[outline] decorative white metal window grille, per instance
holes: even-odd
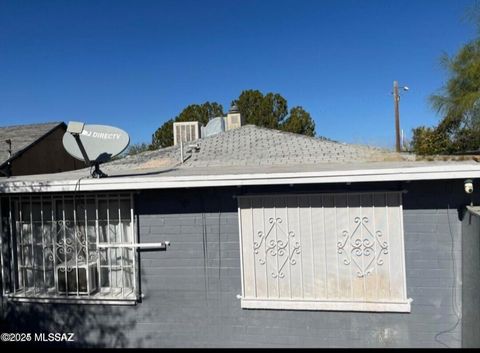
[[[295,255],[301,253],[301,247],[299,242],[295,238],[295,233],[292,231],[285,231],[281,225],[283,222],[280,217],[275,218],[271,217],[267,222],[271,225],[266,234],[261,230],[258,231],[258,240],[254,242],[254,251],[257,256],[258,254],[258,262],[262,265],[266,265],[267,261],[272,261],[276,263],[276,266],[271,273],[272,278],[285,278],[285,267],[287,264],[292,266],[296,264]],[[275,239],[268,239],[274,232],[275,234]],[[279,239],[278,235],[279,232],[284,235]],[[260,248],[263,248],[260,255]]]
[[[337,246],[339,255],[344,253],[345,257],[343,261],[345,265],[349,265],[353,264],[357,269],[357,277],[363,277],[369,275],[375,270],[375,266],[380,266],[384,264],[384,260],[380,256],[388,254],[388,242],[384,241],[381,230],[371,231],[367,225],[369,221],[368,217],[355,217],[354,222],[356,225],[351,235],[348,230],[342,231],[343,241],[339,241]],[[365,233],[361,231],[365,229]]]
[[[83,194],[10,196],[0,198],[1,225],[0,229],[3,294],[12,298],[25,299],[63,299],[112,301],[112,302],[137,300],[136,283],[136,262],[133,196],[129,194]]]
[[[403,238],[403,220],[401,191],[373,192],[242,196],[238,197],[241,250],[242,287],[241,304],[243,308],[317,310],[378,311],[410,312],[410,303],[406,291],[405,260]]]

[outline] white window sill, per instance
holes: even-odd
[[[241,307],[244,309],[268,309],[291,310],[314,310],[337,311],[351,311],[374,312],[398,312],[409,313],[411,310],[411,303],[412,299],[408,299],[404,302],[362,302],[344,301],[294,300],[266,299],[247,298],[241,298]]]
[[[135,305],[138,300],[137,296],[133,293],[123,297],[113,295],[109,295],[105,293],[99,293],[89,296],[81,295],[83,296],[71,295],[66,296],[64,295],[42,295],[38,294],[34,296],[27,292],[26,294],[22,293],[15,293],[17,294],[10,293],[5,296],[10,300],[16,302],[47,303],[83,304],[102,304],[125,305]]]

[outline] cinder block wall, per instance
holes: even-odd
[[[170,241],[172,245],[167,251],[142,251],[140,265],[141,289],[144,298],[140,304],[126,307],[83,305],[8,304],[8,321],[11,325],[15,319],[32,316],[40,319],[34,324],[44,330],[57,330],[77,332],[78,345],[161,347],[428,347],[461,347],[461,322],[458,316],[462,309],[461,296],[461,225],[457,211],[467,203],[461,182],[420,182],[403,184],[362,184],[347,186],[352,190],[367,190],[397,188],[408,189],[403,201],[406,256],[407,292],[413,300],[411,313],[371,313],[259,310],[242,310],[237,295],[241,293],[237,206],[234,194],[247,193],[321,191],[345,190],[345,185],[320,186],[253,188],[190,189],[163,191],[143,191],[136,196],[136,209],[140,242]]]
[[[462,259],[462,283],[463,287],[462,296],[462,345],[467,348],[480,347],[480,249],[480,215],[475,212],[466,212],[465,216],[462,223],[462,246],[463,250]]]

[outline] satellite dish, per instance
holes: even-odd
[[[130,139],[127,133],[119,128],[103,125],[88,125],[78,122],[69,122],[66,132],[63,137],[63,146],[70,155],[75,158],[83,161],[88,165],[95,166],[95,172],[102,173],[94,176],[98,177],[105,176],[98,168],[99,164],[109,161],[111,158],[120,154],[128,147]]]
[[[212,136],[225,131],[225,122],[223,117],[217,117],[212,119],[207,123],[207,124],[204,130],[204,137]]]

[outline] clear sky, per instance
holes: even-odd
[[[477,34],[474,26],[464,20],[467,9],[473,5],[473,0],[335,0],[295,1],[241,0],[174,0],[164,1],[76,0],[48,1],[0,0],[0,126],[27,123],[76,120],[118,126],[129,133],[133,142],[150,142],[152,133],[166,120],[177,115],[187,104],[217,101],[227,110],[230,104],[244,89],[258,89],[264,92],[278,92],[287,99],[289,106],[302,105],[315,118],[317,134],[345,142],[366,143],[389,147],[394,145],[393,99],[391,95],[393,79],[411,88],[401,97],[401,126],[410,137],[412,126],[435,124],[439,118],[428,104],[428,96],[441,87],[447,76],[438,62],[442,53],[452,54]]]

